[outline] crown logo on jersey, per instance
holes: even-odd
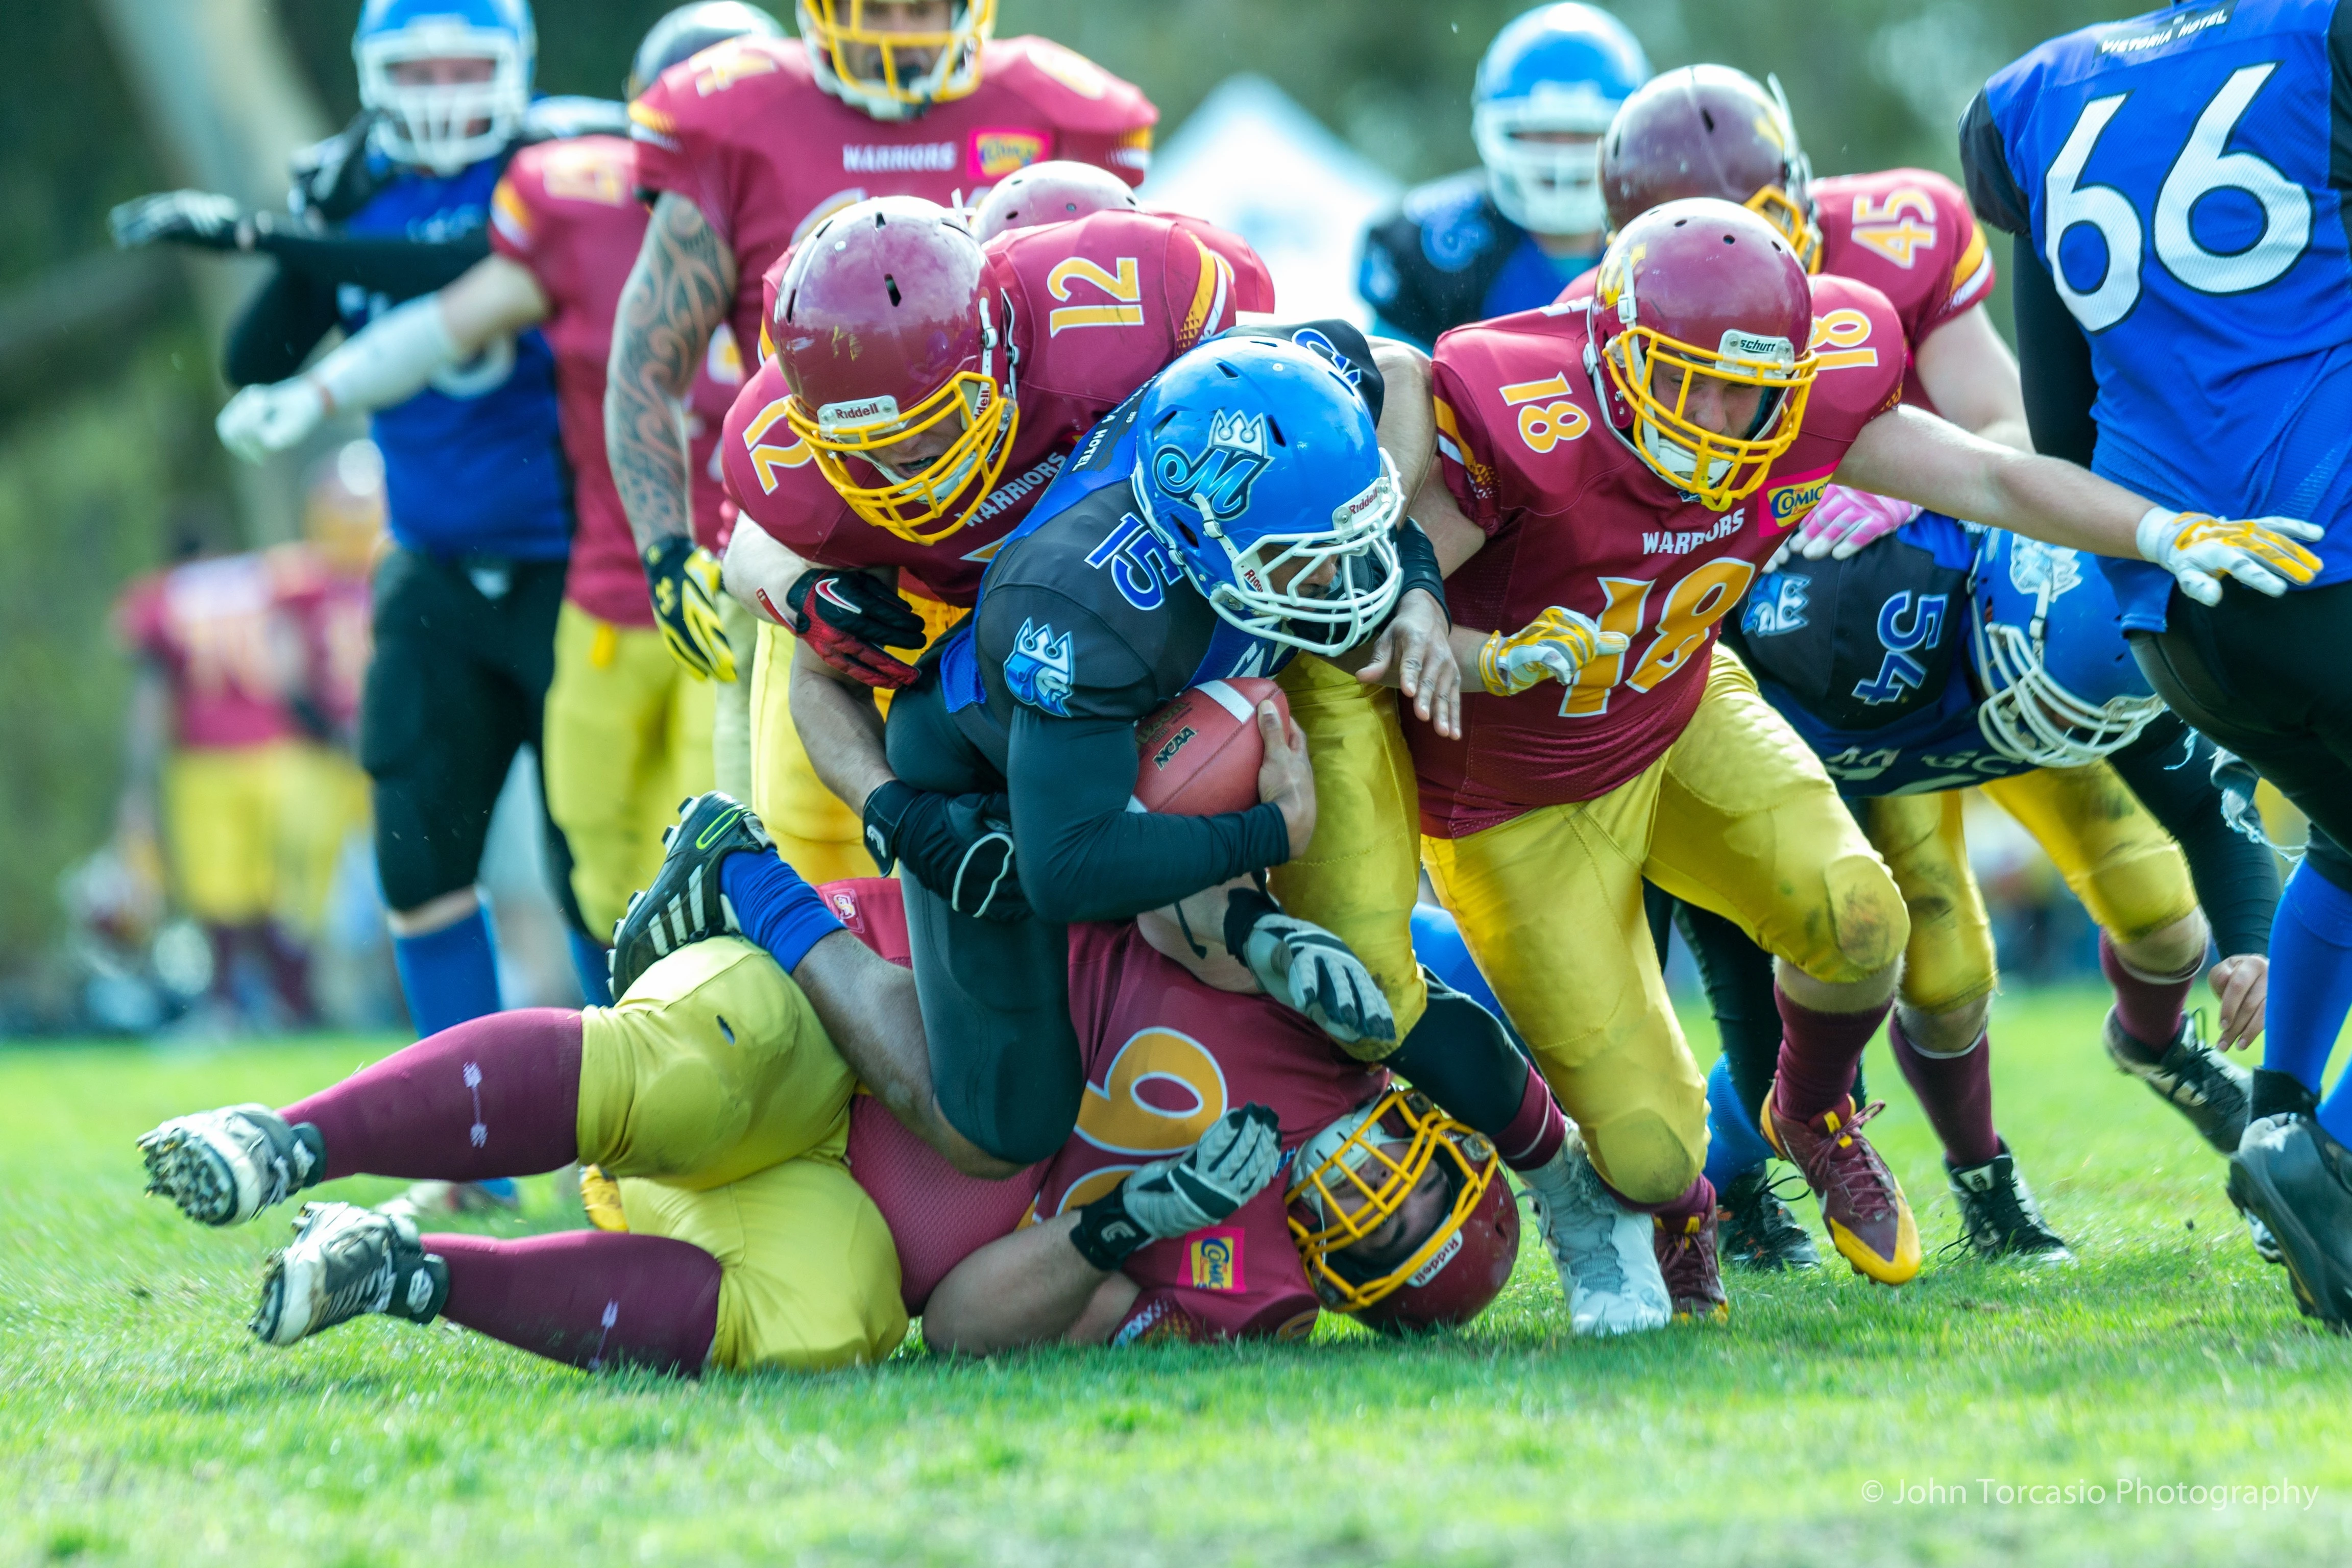
[[[1220,411],[1213,415],[1210,432],[1211,449],[1231,450],[1265,459],[1270,456],[1265,416],[1247,415]]]

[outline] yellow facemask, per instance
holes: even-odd
[[[1299,1151],[1297,1164],[1304,1171],[1286,1190],[1290,1230],[1318,1297],[1338,1310],[1357,1312],[1394,1293],[1437,1257],[1476,1208],[1489,1184],[1499,1178],[1500,1160],[1489,1141],[1444,1114],[1423,1095],[1392,1088],[1371,1106],[1335,1124]],[[1401,1261],[1370,1278],[1339,1255],[1376,1231],[1399,1211],[1432,1166],[1445,1161],[1454,1192],[1450,1210],[1428,1236]],[[1410,1140],[1402,1158],[1387,1147],[1401,1139]]]

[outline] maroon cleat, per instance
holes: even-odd
[[[1899,1285],[1916,1276],[1921,1264],[1921,1250],[1916,1222],[1898,1183],[1860,1129],[1885,1107],[1879,1102],[1857,1112],[1851,1097],[1806,1122],[1792,1120],[1778,1110],[1777,1082],[1766,1100],[1760,1128],[1778,1153],[1799,1167],[1819,1200],[1832,1243],[1859,1273],[1884,1284]]]
[[[1674,1218],[1654,1216],[1654,1249],[1671,1300],[1673,1317],[1677,1321],[1728,1322],[1728,1304],[1720,1272],[1717,1251],[1717,1207],[1710,1202],[1703,1213]]]

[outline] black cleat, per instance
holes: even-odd
[[[2047,1225],[2023,1177],[2016,1170],[2013,1155],[2004,1142],[1994,1159],[1977,1166],[1955,1167],[1946,1159],[1948,1181],[1960,1214],[1963,1241],[1979,1257],[1990,1260],[2013,1258],[2042,1264],[2069,1264],[2074,1258],[2065,1242]]]
[[[730,797],[714,790],[681,803],[679,823],[665,831],[666,855],[650,887],[633,895],[625,916],[615,925],[608,961],[611,989],[616,1002],[648,967],[681,946],[741,929],[722,890],[719,867],[733,853],[772,852],[774,843],[756,815]]]
[[[1722,1260],[1754,1272],[1820,1268],[1820,1258],[1812,1238],[1771,1186],[1766,1166],[1761,1166],[1729,1183],[1720,1194],[1718,1207],[1718,1247]]]
[[[2339,1333],[2352,1329],[2352,1154],[2309,1116],[2278,1115],[2254,1122],[2230,1164],[2229,1197],[2241,1210],[2262,1223],[2280,1249],[2301,1309]]]
[[[2146,1060],[2136,1040],[2125,1034],[2116,1013],[2111,1009],[2103,1030],[2106,1051],[2119,1070],[2144,1082],[2153,1092],[2180,1112],[2216,1151],[2229,1155],[2236,1151],[2249,1121],[2251,1074],[2203,1041],[2194,1016],[2184,1018],[2179,1032],[2153,1064]]]

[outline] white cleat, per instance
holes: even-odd
[[[313,1129],[296,1130],[268,1108],[257,1103],[195,1113],[165,1122],[137,1141],[148,1168],[148,1192],[170,1197],[192,1220],[216,1227],[241,1223],[318,1181],[323,1173],[323,1150]]]
[[[342,1203],[308,1204],[296,1223],[294,1242],[265,1262],[262,1297],[250,1328],[265,1343],[283,1347],[368,1312],[388,1313],[419,1322],[430,1322],[447,1297],[447,1272],[442,1259],[424,1253],[415,1224],[406,1218]]]
[[[1563,1155],[1567,1179],[1535,1189],[1538,1226],[1560,1275],[1569,1301],[1572,1332],[1582,1336],[1607,1336],[1664,1329],[1672,1318],[1669,1294],[1653,1247],[1654,1222],[1649,1215],[1626,1211],[1602,1185],[1576,1131],[1571,1130]]]

